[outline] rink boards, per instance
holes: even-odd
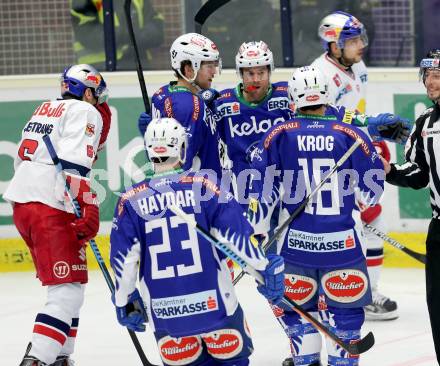
[[[11,238],[7,239],[0,239],[0,272],[17,272],[34,270],[31,256],[23,240],[16,238]],[[384,265],[387,267],[406,268],[404,267],[422,268],[424,266],[402,252],[385,243],[385,256]],[[425,254],[425,246],[426,234],[420,233],[390,233],[391,237],[409,248]],[[96,239],[100,252],[108,266],[109,252],[109,235],[99,235]],[[99,269],[99,268],[92,251],[88,245],[87,252],[88,265],[90,269]]]
[[[118,194],[124,187],[140,180],[144,176],[138,171],[143,164],[143,142],[137,132],[137,117],[144,107],[135,71],[119,73],[103,73],[111,92],[109,103],[113,113],[112,126],[105,150],[100,156],[96,165],[92,184],[101,202],[102,223],[98,240],[105,258],[108,254],[108,237],[111,219]],[[0,197],[13,175],[13,158],[16,153],[22,127],[38,104],[44,100],[56,98],[59,93],[58,84],[59,80],[58,75],[34,75],[24,77],[12,76],[0,77],[0,157]],[[418,70],[414,68],[384,69],[370,68],[367,92],[367,113],[372,115],[383,112],[393,112],[413,120],[430,104],[425,95],[425,90],[422,84],[418,82]],[[423,252],[425,236],[430,217],[429,196],[427,190],[415,191],[407,189],[400,189],[387,184],[383,202],[383,211],[392,237],[413,249]],[[32,270],[32,261],[23,243],[19,238],[12,221],[12,211],[10,205],[0,198],[0,272]],[[156,90],[174,78],[171,72],[145,72],[145,78],[149,96]],[[416,262],[402,253],[387,245],[385,265],[395,267],[417,266]],[[213,86],[219,90],[229,87],[234,87],[238,79],[234,70],[224,70]],[[280,69],[275,71],[271,81],[288,80],[294,69]],[[402,155],[402,148],[390,144],[393,162]],[[91,257],[89,263],[91,268],[97,268],[95,261]]]

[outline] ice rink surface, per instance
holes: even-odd
[[[361,366],[437,366],[431,335],[425,299],[425,286],[424,271],[420,269],[394,269],[384,268],[380,291],[398,302],[400,316],[397,320],[382,322],[366,322],[363,328],[364,332],[373,331],[376,339],[376,345],[361,357]],[[77,344],[74,358],[77,366],[139,366],[141,363],[125,328],[119,327],[110,298],[109,291],[100,271],[92,271],[80,320]],[[0,366],[18,366],[30,337],[35,316],[45,300],[45,289],[41,287],[31,271],[23,273],[0,273]],[[289,351],[287,339],[276,321],[263,297],[257,293],[253,281],[246,276],[237,286],[237,292],[250,326],[254,343],[255,351],[251,359],[251,366],[279,366]],[[161,364],[152,333],[147,329],[147,333],[137,333],[149,360],[154,363]]]

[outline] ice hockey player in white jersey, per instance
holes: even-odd
[[[355,110],[362,113],[366,112],[366,97],[367,69],[362,59],[363,53],[368,44],[368,38],[363,24],[355,17],[347,13],[341,11],[337,11],[323,18],[319,26],[318,34],[322,41],[325,51],[322,55],[313,62],[311,66],[319,68],[328,79],[329,83],[329,101],[334,104],[343,106],[350,110]]]
[[[66,68],[61,77],[61,99],[45,102],[38,106],[24,127],[15,162],[15,173],[2,198],[13,204],[13,218],[17,229],[30,250],[38,277],[43,286],[47,286],[47,301],[36,316],[31,340],[20,366],[63,366],[74,365],[69,356],[73,353],[78,326],[80,309],[84,298],[84,286],[88,281],[85,248],[86,241],[95,236],[99,228],[99,208],[95,195],[91,192],[89,175],[99,147],[103,148],[110,125],[110,111],[105,101],[107,94],[106,83],[98,71],[89,65],[81,64]],[[76,218],[71,207],[65,198],[64,181],[54,165],[42,138],[45,134],[49,136],[56,150],[71,187],[81,207],[82,217]]]
[[[167,366],[193,366],[210,365],[245,366],[249,364],[249,357],[253,350],[252,342],[243,312],[238,302],[224,255],[182,218],[175,215],[167,208],[171,205],[177,205],[203,228],[219,240],[230,242],[235,253],[263,274],[266,283],[257,288],[268,299],[277,303],[281,298],[284,291],[284,262],[280,256],[272,255],[265,257],[260,248],[251,242],[253,231],[242,210],[231,194],[220,190],[217,183],[200,174],[182,171],[186,157],[187,136],[181,124],[173,118],[152,119],[146,128],[145,141],[148,156],[154,165],[154,175],[126,190],[122,195],[116,207],[110,239],[111,245],[110,261],[115,274],[116,284],[115,299],[117,318],[120,324],[136,331],[142,331],[147,316],[156,338],[163,364]],[[139,291],[135,288],[138,276]]]
[[[313,62],[312,66],[317,67],[327,76],[329,84],[329,102],[338,106],[342,106],[349,110],[365,113],[366,103],[367,69],[362,59],[365,48],[368,44],[366,31],[362,23],[355,17],[347,13],[337,11],[323,18],[319,26],[318,33],[326,52]],[[367,320],[389,320],[398,318],[397,303],[378,291],[378,287],[383,261],[384,242],[373,234],[367,232],[367,263],[373,290],[373,302],[365,308]],[[363,221],[375,226],[381,231],[386,231],[386,225],[379,203],[374,207],[366,208],[362,215]],[[382,114],[377,117],[388,115],[392,117],[399,117],[386,114]],[[369,135],[374,138],[373,134]],[[368,217],[367,221],[363,220]]]

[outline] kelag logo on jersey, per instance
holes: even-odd
[[[152,308],[156,317],[162,319],[168,319],[201,314],[218,310],[218,304],[217,295],[215,289],[202,292],[194,293],[181,296],[176,296],[164,298],[152,299]]]
[[[289,109],[289,101],[287,97],[278,97],[270,99],[267,103],[268,109],[268,111],[276,110],[281,109],[283,110],[288,109]]]
[[[231,102],[233,103],[225,103],[218,107],[217,110],[217,117],[220,118],[225,116],[229,116],[236,115],[240,114],[240,103],[236,102]]]
[[[352,229],[344,231],[320,234],[305,232],[291,229],[288,233],[288,247],[292,249],[310,252],[323,253],[342,251],[355,248],[356,244],[354,240],[354,234]]]
[[[255,134],[262,134],[266,132],[274,125],[281,122],[285,122],[283,117],[276,118],[272,123],[272,119],[264,119],[260,121],[257,121],[255,116],[250,116],[250,122],[240,122],[234,125],[232,118],[228,118],[229,129],[231,138],[238,136],[249,136]]]

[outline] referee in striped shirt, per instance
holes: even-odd
[[[384,161],[386,175],[386,181],[394,185],[418,189],[425,188],[429,183],[430,193],[430,199],[433,215],[429,227],[426,244],[427,253],[426,274],[427,303],[437,359],[440,365],[440,160],[440,138],[440,49],[432,49],[420,63],[420,76],[426,88],[428,98],[435,104],[419,116],[416,121],[405,149],[406,162],[402,165],[390,164]]]

